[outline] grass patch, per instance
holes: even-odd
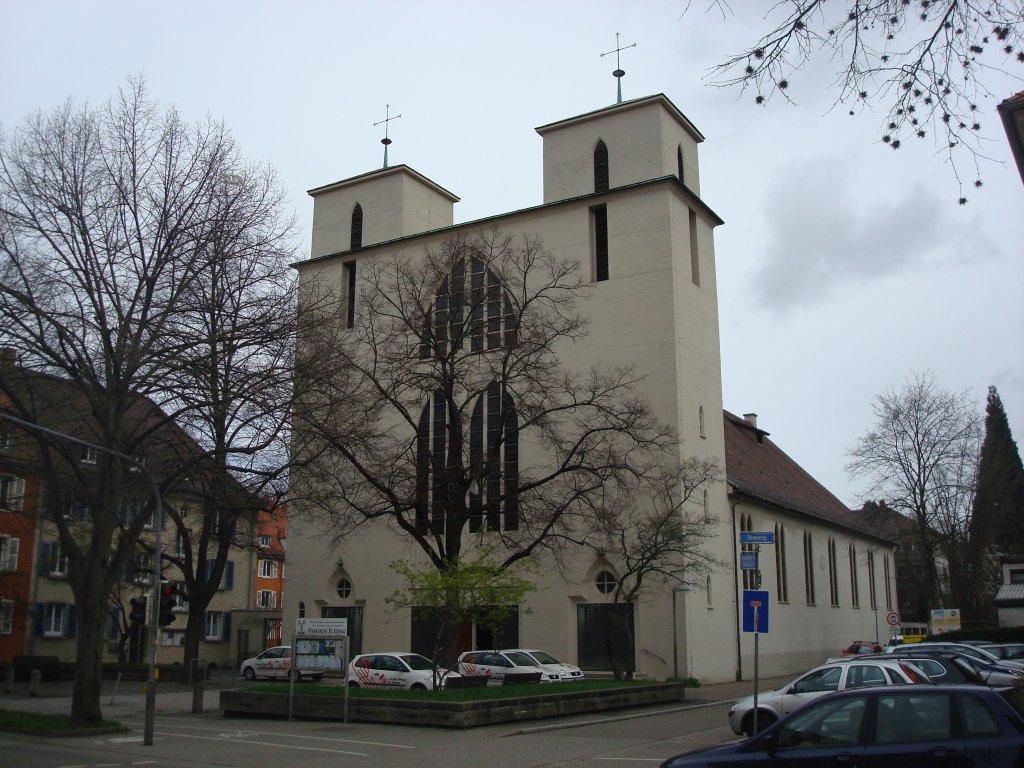
[[[350,697],[379,699],[466,702],[529,696],[546,696],[577,692],[641,687],[661,682],[647,680],[619,681],[605,680],[562,682],[554,684],[531,684],[490,686],[445,690],[435,692],[423,690],[398,690],[349,688]],[[342,685],[297,683],[295,687],[295,694],[318,696],[343,696],[346,688]],[[265,685],[245,689],[250,691],[269,693],[287,693],[287,688],[273,685]]]
[[[74,725],[68,715],[34,713],[14,710],[0,709],[0,730],[33,733],[54,733],[84,730],[107,730],[120,729],[124,727],[117,721],[104,720],[86,728]]]

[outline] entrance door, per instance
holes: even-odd
[[[321,618],[347,618],[347,631],[349,639],[349,650],[350,658],[362,653],[363,613],[363,607],[322,607],[321,612]]]
[[[601,603],[597,604],[578,604],[577,609],[577,629],[578,663],[583,670],[606,671],[620,670],[629,671],[635,669],[634,662],[635,656],[633,640],[633,614],[628,605],[622,604]]]

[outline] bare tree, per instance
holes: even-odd
[[[165,491],[200,491],[192,475],[183,475],[211,446],[189,441],[171,420],[230,398],[176,392],[173,384],[194,383],[202,343],[195,308],[216,269],[240,269],[240,260],[223,267],[224,256],[245,241],[236,231],[229,248],[225,238],[224,178],[244,167],[228,129],[212,120],[188,126],[173,109],[158,111],[141,81],[133,80],[103,107],[78,109],[70,102],[50,113],[36,113],[3,140],[0,155],[0,344],[18,352],[24,376],[4,376],[0,385],[14,412],[26,420],[55,425],[104,449],[84,466],[79,445],[41,437],[39,447],[49,489],[47,515],[58,532],[78,613],[77,662],[71,717],[78,724],[100,720],[100,664],[110,596],[151,517],[152,506],[123,514],[128,496],[153,500],[142,474],[114,455],[146,456],[145,474],[157,478]],[[89,513],[81,518],[65,514],[65,505],[84,499]],[[55,489],[69,489],[77,498],[63,498]],[[46,380],[60,386],[32,386]]]
[[[642,457],[668,449],[672,441],[636,388],[641,379],[634,370],[595,367],[581,373],[568,370],[558,359],[558,348],[583,341],[586,324],[575,305],[586,289],[575,262],[557,260],[535,239],[488,232],[473,238],[456,236],[418,258],[398,254],[360,261],[361,289],[352,315],[334,308],[300,313],[299,366],[294,454],[305,466],[295,471],[293,491],[338,540],[364,523],[383,523],[416,545],[435,569],[444,572],[457,562],[470,533],[486,529],[496,537],[499,561],[506,566],[537,553],[577,513],[589,508],[607,480],[643,471]],[[324,301],[315,291],[331,281],[313,278],[303,290],[302,302]],[[444,643],[446,657],[455,655],[455,626]],[[319,505],[311,493],[323,492]]]
[[[974,185],[981,187],[979,161],[985,158],[981,127],[981,99],[991,96],[985,80],[1012,64],[1024,64],[1024,5],[1018,0],[847,0],[838,4],[815,0],[779,0],[768,13],[770,29],[747,49],[731,55],[709,72],[712,85],[754,89],[756,104],[764,104],[777,95],[789,101],[797,74],[821,53],[836,63],[835,104],[847,105],[851,114],[877,106],[884,114],[881,141],[896,150],[909,138],[933,138],[940,152],[947,156],[960,187],[960,204],[967,202],[960,170],[965,156],[974,167]],[[711,4],[731,13],[727,1],[715,0]]]
[[[661,466],[657,472],[626,480],[616,486],[606,484],[606,493],[592,512],[593,526],[564,534],[564,539],[600,554],[607,562],[616,581],[612,593],[613,603],[626,605],[626,615],[633,615],[637,603],[653,589],[685,582],[698,585],[712,569],[723,564],[705,548],[714,533],[715,519],[704,504],[705,491],[723,478],[716,460],[690,457],[675,466]],[[609,636],[609,655],[616,678],[631,679],[634,671],[630,657],[625,669],[620,668],[617,657],[611,650],[614,644]],[[621,627],[608,626],[609,634],[615,629],[633,645],[632,625],[627,622]]]
[[[948,598],[958,601],[964,598],[965,550],[976,463],[980,444],[980,423],[977,411],[965,392],[949,393],[937,388],[933,373],[913,374],[900,391],[888,390],[877,397],[874,406],[875,423],[848,454],[853,458],[846,468],[851,477],[867,477],[871,482],[864,495],[868,498],[884,498],[889,506],[914,520],[918,526],[920,547],[924,553],[925,583],[928,602],[937,608]],[[950,570],[952,594],[947,593],[937,565],[942,556]]]

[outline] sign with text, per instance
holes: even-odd
[[[951,609],[932,609],[931,614],[930,629],[933,634],[939,634],[948,632],[961,630],[960,613],[958,609],[953,608]]]
[[[758,570],[758,552],[746,551],[741,553],[740,558],[740,565],[742,570]]]
[[[765,590],[743,590],[742,631],[748,633],[755,632],[764,634],[769,632],[769,592]]]
[[[323,638],[339,638],[347,636],[347,618],[297,618],[295,625],[295,635],[302,635]]]
[[[739,533],[739,542],[742,544],[775,544],[775,536],[774,532],[768,531],[762,532],[744,531]]]

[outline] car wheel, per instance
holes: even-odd
[[[324,678],[322,674],[316,674],[318,675],[313,675],[311,679],[314,681],[320,681]]]
[[[765,711],[758,711],[758,715],[757,722],[758,732],[762,731],[774,723],[777,719],[772,713]],[[747,737],[754,735],[753,711],[744,718],[742,729],[744,733]]]
[[[359,688],[361,687],[358,682],[354,680],[350,680],[348,684],[349,688]]]
[[[424,684],[420,683],[415,683],[411,686],[411,690],[427,690],[426,686]]]
[[[243,675],[245,679],[251,681],[255,680],[256,676],[254,668],[250,666],[251,667],[245,667],[243,671]]]
[[[301,670],[296,669],[292,669],[290,675],[291,679],[296,682],[300,682],[302,678]]]

